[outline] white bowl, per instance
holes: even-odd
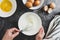
[[[22,33],[29,36],[37,34],[42,26],[42,22],[40,17],[35,13],[31,12],[27,12],[25,13],[19,18],[18,22],[18,26],[20,30],[23,30]],[[25,29],[25,30],[24,31],[24,29]],[[27,30],[26,31],[26,29],[27,29]]]
[[[39,0],[41,1],[40,5],[33,7],[32,7],[28,9],[34,10],[38,9],[43,5],[44,1],[45,0]],[[23,4],[25,5],[27,1],[28,0],[22,0]]]
[[[14,14],[16,10],[17,6],[16,0],[8,0],[12,3],[12,7],[11,11],[7,12],[2,11],[0,7],[0,17],[8,17]]]

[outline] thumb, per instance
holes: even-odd
[[[18,34],[19,36],[19,32],[14,33],[12,36],[14,39]]]
[[[44,31],[43,27],[42,27],[39,32],[38,35],[42,38],[43,38],[45,34]]]

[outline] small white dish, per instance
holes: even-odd
[[[2,11],[0,7],[0,17],[5,17],[3,18],[8,17],[9,17],[15,13],[17,6],[16,0],[8,0],[12,3],[12,7],[11,11],[7,12]]]
[[[31,36],[37,34],[42,26],[42,22],[40,17],[35,13],[31,12],[27,12],[25,13],[19,18],[18,22],[18,26],[20,30],[24,30],[21,32],[26,35]]]
[[[42,4],[43,6],[44,0],[39,0],[41,1],[40,5],[36,6],[34,6],[28,9],[35,10],[41,8]],[[27,1],[28,0],[22,0],[23,4],[25,5]]]

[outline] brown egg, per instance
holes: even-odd
[[[44,6],[43,10],[44,8],[44,11],[48,11],[48,6],[46,6],[48,5]]]
[[[25,5],[27,6],[25,7],[31,8],[33,6],[31,2],[27,2]]]
[[[34,3],[34,0],[28,0],[28,2]]]
[[[41,3],[40,2],[39,0],[37,1],[35,1],[33,5],[36,6],[37,6]]]
[[[50,4],[50,8],[53,8],[53,10],[56,6],[54,2],[53,2],[51,3]]]
[[[50,8],[48,9],[48,13],[50,13],[54,10],[51,8]]]

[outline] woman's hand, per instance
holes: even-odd
[[[12,40],[18,35],[20,31],[16,28],[10,28],[12,29],[8,29],[2,39],[3,40]]]
[[[36,37],[36,40],[42,40],[45,34],[44,31],[43,26],[39,31],[39,32]]]

